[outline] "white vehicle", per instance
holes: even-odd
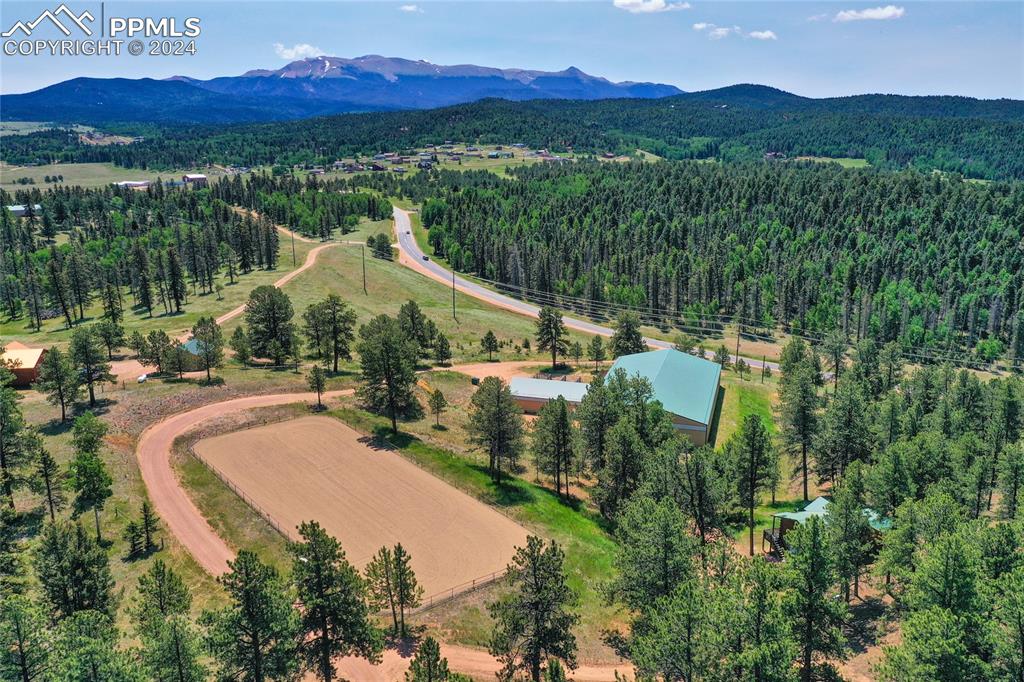
[[[142,374],[144,375],[140,375],[137,379],[137,383],[141,384],[146,382],[148,379],[148,375],[146,374]]]

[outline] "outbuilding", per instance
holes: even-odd
[[[667,349],[619,356],[609,370],[610,375],[621,369],[629,376],[638,376],[649,380],[653,390],[653,396],[670,415],[675,428],[690,438],[693,443],[699,446],[707,443],[717,407],[720,388],[721,365],[702,358],[672,349]]]
[[[39,378],[39,370],[46,352],[44,348],[31,348],[18,342],[9,342],[5,348],[2,357],[2,362],[14,375],[14,380],[11,385],[18,387],[28,387]]]
[[[550,401],[563,397],[571,407],[578,406],[586,394],[589,385],[581,382],[515,377],[510,380],[509,385],[510,391],[515,401],[524,412],[534,414]]]

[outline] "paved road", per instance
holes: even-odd
[[[541,307],[496,292],[460,276],[451,272],[433,260],[424,260],[424,254],[416,242],[408,212],[395,206],[394,217],[401,263],[448,286],[452,286],[453,280],[456,290],[483,301],[511,311],[531,317],[537,317]],[[564,323],[569,328],[586,333],[607,336],[612,336],[614,329],[578,318],[563,316]],[[773,371],[778,371],[778,364],[749,358],[743,358],[749,366],[759,369],[765,364]],[[664,349],[674,347],[671,343],[658,339],[643,337],[648,346],[655,349]],[[736,357],[730,354],[730,360],[735,361]]]

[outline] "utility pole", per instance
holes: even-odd
[[[452,311],[453,319],[457,322],[456,311],[456,299],[455,276],[454,268],[452,271]]]
[[[361,245],[361,251],[362,273],[364,295],[367,295],[366,273],[365,260],[365,245]]]
[[[291,245],[293,260],[293,269],[297,265],[296,261],[295,240],[295,235],[294,228],[289,230],[291,235]]]
[[[734,363],[738,363],[740,358],[740,338],[742,331],[742,322],[739,322],[737,330],[737,335],[735,356]]]
[[[766,368],[767,370],[766,359],[766,354],[765,356],[764,354],[762,364],[761,381],[762,385],[764,383]]]

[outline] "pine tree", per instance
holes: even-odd
[[[448,364],[452,358],[452,353],[449,341],[445,335],[439,332],[434,344],[434,359],[437,364],[442,367]]]
[[[841,630],[845,617],[845,604],[833,599],[830,594],[836,582],[834,559],[827,543],[825,524],[817,517],[811,517],[806,523],[787,534],[787,542],[791,550],[787,557],[787,580],[789,589],[785,598],[786,608],[799,652],[800,679],[804,682],[822,678],[820,670],[832,668],[825,659],[843,656],[845,643]]]
[[[281,365],[285,354],[291,347],[294,334],[294,326],[292,322],[293,310],[290,300],[286,294],[275,287],[264,285],[256,288],[251,292],[245,308],[245,319],[252,355],[256,357],[270,357],[276,366]]]
[[[122,347],[125,343],[125,335],[124,328],[118,323],[110,318],[105,318],[93,325],[93,329],[107,351],[107,360],[113,360],[113,352]]]
[[[260,562],[255,554],[247,550],[241,550],[234,561],[229,562],[229,572],[218,579],[228,594],[230,604],[222,609],[204,612],[200,623],[206,627],[206,644],[222,675],[236,677],[254,682],[292,678],[297,672],[299,665],[297,650],[301,628],[300,620],[287,587],[274,568]]]
[[[486,449],[488,456],[488,471],[493,482],[501,484],[503,467],[511,471],[517,462],[524,446],[524,425],[521,410],[515,402],[507,385],[499,377],[485,377],[470,400],[470,411],[467,429],[474,443]]]
[[[18,403],[22,397],[9,385],[14,375],[0,362],[0,485],[8,507],[14,510],[14,490],[21,483],[20,471],[25,463],[24,445],[21,435],[24,428],[24,419]]]
[[[815,466],[818,476],[824,480],[836,481],[841,478],[848,464],[855,460],[866,460],[871,452],[871,436],[867,406],[861,386],[854,378],[849,377],[838,383],[835,394],[825,411],[815,447]]]
[[[75,613],[59,623],[55,631],[53,652],[51,656],[52,665],[49,673],[54,680],[101,680],[105,682],[145,682],[146,676],[139,666],[134,653],[118,648],[119,633],[108,614],[89,611]]]
[[[587,356],[590,361],[594,362],[594,369],[597,371],[601,362],[602,362],[606,359],[606,355],[602,337],[598,335],[592,337],[587,349]]]
[[[378,612],[386,610],[390,611],[392,619],[392,632],[398,633],[399,629],[398,610],[394,572],[394,554],[392,548],[386,547],[381,547],[364,569],[367,588],[368,603],[371,609]]]
[[[69,465],[69,484],[75,492],[74,508],[76,516],[88,510],[93,510],[97,543],[101,540],[99,513],[104,506],[107,499],[112,496],[112,480],[98,452],[100,447],[86,444],[92,441],[92,436],[84,438],[84,431],[78,424],[91,425],[95,419],[90,412],[76,420],[75,455]]]
[[[399,624],[398,635],[403,638],[408,635],[405,617],[405,611],[416,608],[420,605],[424,590],[419,584],[411,565],[411,557],[399,542],[393,549],[393,569],[392,574],[394,589],[394,596],[399,615]]]
[[[144,550],[148,552],[156,549],[155,535],[159,529],[159,520],[148,501],[143,501],[140,510],[139,526],[142,533],[144,544]]]
[[[612,357],[617,358],[623,355],[633,354],[646,351],[647,347],[640,331],[640,317],[634,313],[628,312],[621,312],[617,318],[614,327],[614,332],[609,343]]]
[[[784,441],[789,447],[798,448],[801,456],[801,469],[803,484],[803,501],[809,501],[808,490],[809,486],[808,455],[818,430],[818,419],[817,410],[819,401],[812,374],[813,370],[809,364],[801,362],[793,366],[780,387],[779,395],[781,403],[782,432]]]
[[[45,353],[40,366],[39,375],[37,386],[40,391],[46,394],[48,402],[52,405],[59,405],[61,409],[61,423],[66,422],[68,409],[82,399],[82,394],[80,377],[69,357],[57,347],[52,347]]]
[[[417,353],[416,342],[408,338],[395,320],[383,314],[374,318],[360,329],[360,341],[357,349],[360,355],[362,384],[358,394],[372,411],[386,415],[390,419],[393,433],[398,433],[397,418],[418,416],[422,409],[414,393],[416,378],[415,369]]]
[[[568,345],[567,332],[560,312],[552,307],[544,306],[539,312],[536,324],[536,335],[537,347],[539,351],[550,351],[553,370],[557,365],[557,359],[559,355],[565,355],[568,351]]]
[[[576,441],[575,428],[569,414],[568,403],[560,396],[554,400],[547,402],[538,413],[538,417],[533,426],[533,450],[537,463],[539,472],[550,476],[555,482],[556,492],[561,498],[563,494],[562,485],[564,479],[565,485],[565,496],[569,491],[569,477],[575,453]]]
[[[1006,448],[1000,461],[999,486],[1001,501],[1000,513],[1003,518],[1010,519],[1015,519],[1019,513],[1022,500],[1021,496],[1024,489],[1024,445],[1017,443]]]
[[[300,525],[298,532],[303,541],[289,545],[289,551],[293,558],[292,574],[298,597],[303,606],[300,618],[300,653],[306,669],[313,671],[317,679],[329,682],[336,677],[335,658],[356,655],[374,662],[379,661],[382,643],[379,633],[373,624],[366,600],[366,588],[359,574],[347,560],[339,542],[327,534],[317,522],[308,522]]]
[[[757,415],[746,415],[739,429],[726,446],[731,455],[734,479],[740,503],[747,512],[747,523],[749,535],[749,555],[754,556],[754,510],[762,493],[773,479],[772,471],[778,464],[767,430],[762,419]]]
[[[321,314],[324,322],[324,330],[326,343],[332,363],[332,372],[339,372],[339,359],[351,359],[351,346],[355,339],[355,324],[357,318],[355,312],[343,301],[338,296],[331,294],[323,301]]]
[[[311,391],[315,392],[317,396],[317,409],[323,409],[322,396],[326,388],[326,374],[321,366],[315,364],[310,370],[307,376],[307,384]]]
[[[51,522],[55,521],[56,511],[63,507],[65,499],[64,493],[65,477],[56,461],[46,448],[43,438],[37,431],[29,430],[24,433],[24,446],[26,455],[34,464],[34,474],[30,480],[30,486],[33,492],[44,495]]]
[[[239,361],[245,367],[251,359],[251,346],[245,330],[242,326],[237,326],[233,332],[229,342],[229,346],[235,355],[235,359]]]
[[[517,548],[515,556],[508,567],[507,576],[510,591],[487,607],[496,624],[490,639],[489,650],[502,665],[499,675],[500,679],[512,679],[520,671],[525,672],[533,682],[540,682],[543,664],[551,658],[563,660],[571,670],[576,668],[577,641],[572,631],[579,621],[579,616],[573,612],[578,599],[567,583],[564,568],[564,553],[555,541],[545,545],[544,541],[535,536],[529,536],[525,547]]]
[[[32,682],[44,680],[48,668],[50,652],[52,645],[50,622],[43,608],[24,595],[8,594],[0,602],[0,651],[5,652],[0,658],[0,678],[13,681]]]
[[[223,363],[223,355],[224,343],[222,331],[218,323],[211,317],[200,317],[192,328],[191,338],[197,342],[198,353],[206,373],[208,383],[212,381],[211,372],[212,368],[219,368]]]
[[[499,351],[499,347],[498,340],[492,331],[488,330],[481,340],[481,349],[488,354],[488,361],[493,361],[493,354]]]
[[[427,636],[420,644],[415,655],[410,663],[409,669],[405,674],[405,682],[446,682],[452,678],[448,668],[447,659],[441,657],[439,644],[433,637]]]
[[[447,401],[440,389],[436,389],[430,394],[429,401],[429,408],[431,413],[435,415],[435,427],[440,429],[440,417],[448,405]]]
[[[90,407],[96,406],[95,387],[97,383],[114,381],[115,377],[110,372],[111,367],[105,355],[100,338],[93,327],[82,327],[72,332],[70,347],[70,356],[88,390]]]
[[[111,575],[106,552],[78,523],[58,522],[54,524],[47,524],[42,531],[38,549],[33,558],[35,573],[49,606],[56,617],[65,618],[79,611],[91,610],[111,614],[115,611],[114,581]]]

